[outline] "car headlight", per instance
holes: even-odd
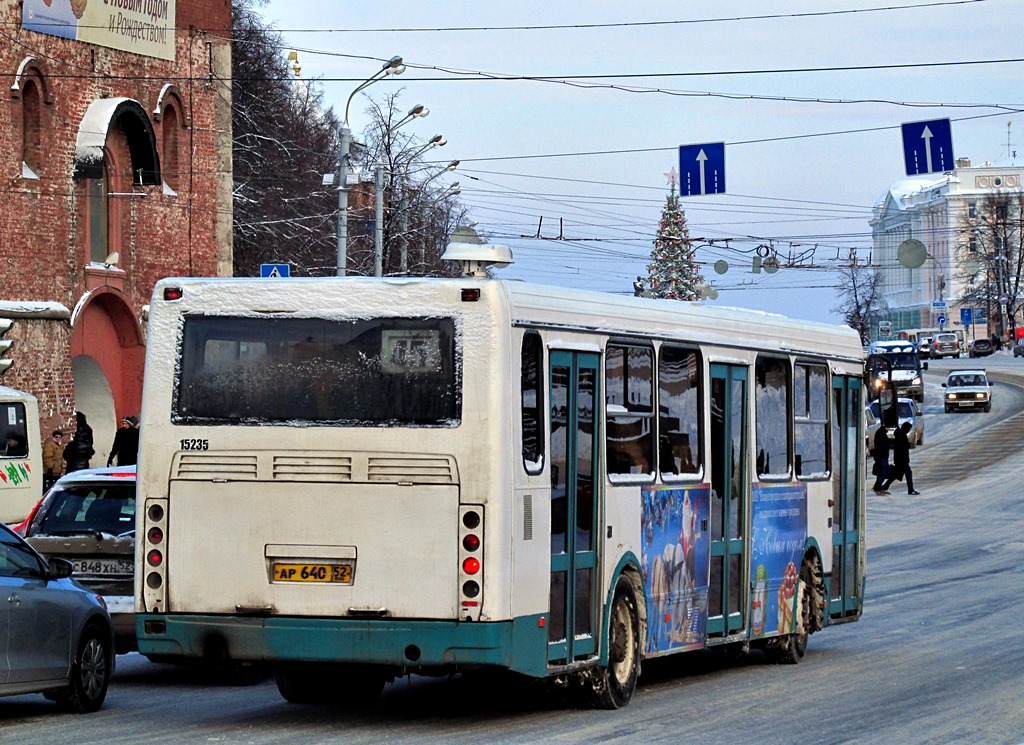
[[[980,392],[976,393],[976,398],[981,399],[982,399],[986,398],[986,394],[983,392]]]
[[[912,381],[912,385],[921,385],[922,380],[920,376],[916,376],[918,377],[914,377]]]
[[[952,393],[947,393],[944,397],[948,400],[955,400],[956,398],[956,394]]]

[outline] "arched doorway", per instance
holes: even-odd
[[[91,467],[105,466],[116,429],[116,416],[113,396],[109,382],[99,363],[90,356],[80,355],[72,359],[76,409],[85,413],[89,424],[93,428],[95,454],[89,463]]]
[[[76,405],[76,409],[85,413],[94,433],[94,446],[96,453],[91,462],[93,468],[105,465],[120,418],[140,413],[144,359],[144,348],[140,328],[125,297],[115,289],[103,288],[92,291],[82,298],[72,316],[71,353]]]

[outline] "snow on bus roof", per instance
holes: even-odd
[[[513,280],[462,278],[384,278],[351,276],[311,278],[164,278],[157,283],[153,297],[159,302],[165,287],[181,287],[187,298],[201,292],[203,305],[210,313],[235,312],[246,309],[256,312],[345,312],[358,291],[360,307],[394,308],[398,287],[425,313],[450,313],[451,304],[448,299],[441,299],[432,291],[440,285],[464,287],[500,287],[509,302],[513,322],[571,326],[611,334],[644,334],[666,338],[679,336],[683,330],[686,339],[696,342],[739,344],[786,351],[837,354],[861,360],[865,356],[859,335],[851,327],[790,318],[781,314],[696,302],[641,298]],[[308,303],[313,296],[322,304],[317,308]],[[315,293],[306,288],[312,283],[318,287]],[[333,288],[345,289],[335,294]]]

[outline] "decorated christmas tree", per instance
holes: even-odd
[[[695,258],[695,249],[690,239],[684,212],[679,203],[679,196],[676,191],[677,175],[674,168],[667,174],[671,190],[663,207],[660,225],[651,256],[646,283],[651,297],[681,300],[700,300],[701,289],[706,283]]]

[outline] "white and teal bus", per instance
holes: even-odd
[[[577,680],[606,708],[628,704],[645,658],[707,648],[762,649],[770,659],[798,662],[813,631],[860,618],[865,568],[864,515],[863,350],[852,329],[739,310],[490,280],[479,268],[499,247],[463,246],[469,272],[461,279],[163,279],[150,305],[139,474],[137,620],[140,652],[153,658],[209,658],[272,665],[281,695],[294,702],[347,702],[404,673],[434,674],[485,667],[508,669],[534,678]]]

